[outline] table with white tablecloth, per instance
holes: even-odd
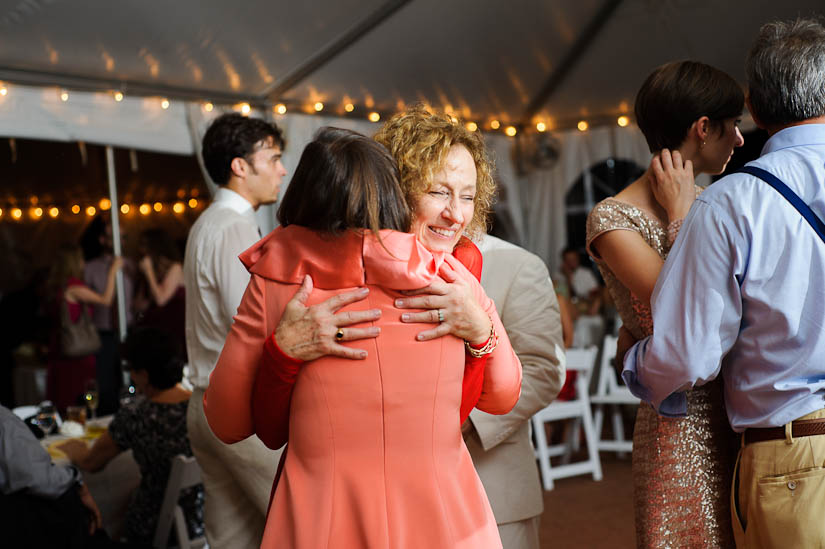
[[[98,506],[102,516],[104,527],[112,539],[118,539],[121,535],[127,507],[140,481],[140,471],[130,449],[119,454],[113,459],[100,471],[94,473],[84,472],[83,479]],[[41,442],[45,448],[54,448],[54,444],[71,438],[63,435],[53,435],[43,439]],[[66,465],[71,464],[66,456],[58,456],[52,451],[53,462],[58,465]],[[106,425],[112,416],[92,421],[98,425]]]

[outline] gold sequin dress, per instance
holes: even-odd
[[[688,413],[685,418],[667,418],[659,416],[649,404],[642,403],[637,414],[633,438],[632,466],[637,547],[662,549],[666,548],[735,547],[730,520],[730,485],[738,444],[728,422],[723,401],[721,376],[716,380],[687,392]],[[590,247],[592,240],[607,231],[628,230],[638,232],[649,246],[665,259],[669,251],[666,228],[658,219],[631,205],[609,198],[595,205],[587,220],[587,250],[595,259],[624,325],[638,339],[651,335],[653,331],[651,311],[628,290]]]

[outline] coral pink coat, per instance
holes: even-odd
[[[316,304],[343,290],[369,286],[370,297],[343,310],[382,309],[381,334],[377,339],[352,342],[353,347],[366,349],[370,356],[361,362],[328,356],[305,364],[299,374],[291,400],[289,423],[289,452],[268,515],[262,547],[307,548],[477,549],[502,547],[492,512],[461,435],[458,421],[464,360],[463,341],[451,336],[421,343],[414,338],[423,326],[400,323],[400,311],[392,305],[400,290],[423,288],[435,279],[445,263],[470,285],[477,300],[491,316],[501,340],[485,366],[483,392],[477,406],[488,413],[506,414],[519,399],[522,370],[494,307],[473,275],[450,255],[428,253],[411,234],[382,231],[383,247],[372,235],[350,232],[332,239],[295,225],[277,229],[241,256],[252,276],[204,398],[206,417],[217,437],[230,444],[254,434],[250,398],[265,339],[273,332],[286,305],[307,273],[312,276],[315,287],[308,304]]]

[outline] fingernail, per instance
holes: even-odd
[[[410,315],[408,314],[402,314],[401,317],[402,321],[407,321],[410,319]]]
[[[376,318],[381,316],[381,310],[379,309],[373,309],[372,312],[373,316],[377,317]]]
[[[371,329],[372,336],[373,335],[379,335],[381,331],[380,327],[375,327]]]
[[[369,293],[369,289],[367,288],[360,288],[359,293],[359,295],[366,295]]]
[[[416,339],[420,341],[423,340],[423,336],[419,334],[419,335],[416,336]]]
[[[395,302],[395,306],[398,307],[402,307],[406,304],[405,303],[403,299],[397,299]]]
[[[365,351],[363,351],[358,354],[358,355],[360,359],[365,359],[367,356],[367,352]]]

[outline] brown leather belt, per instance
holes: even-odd
[[[792,422],[792,435],[794,438],[820,435],[825,435],[825,418],[796,420]],[[744,433],[744,438],[745,444],[774,440],[782,440],[786,438],[784,425],[783,427],[759,428],[749,428]]]

